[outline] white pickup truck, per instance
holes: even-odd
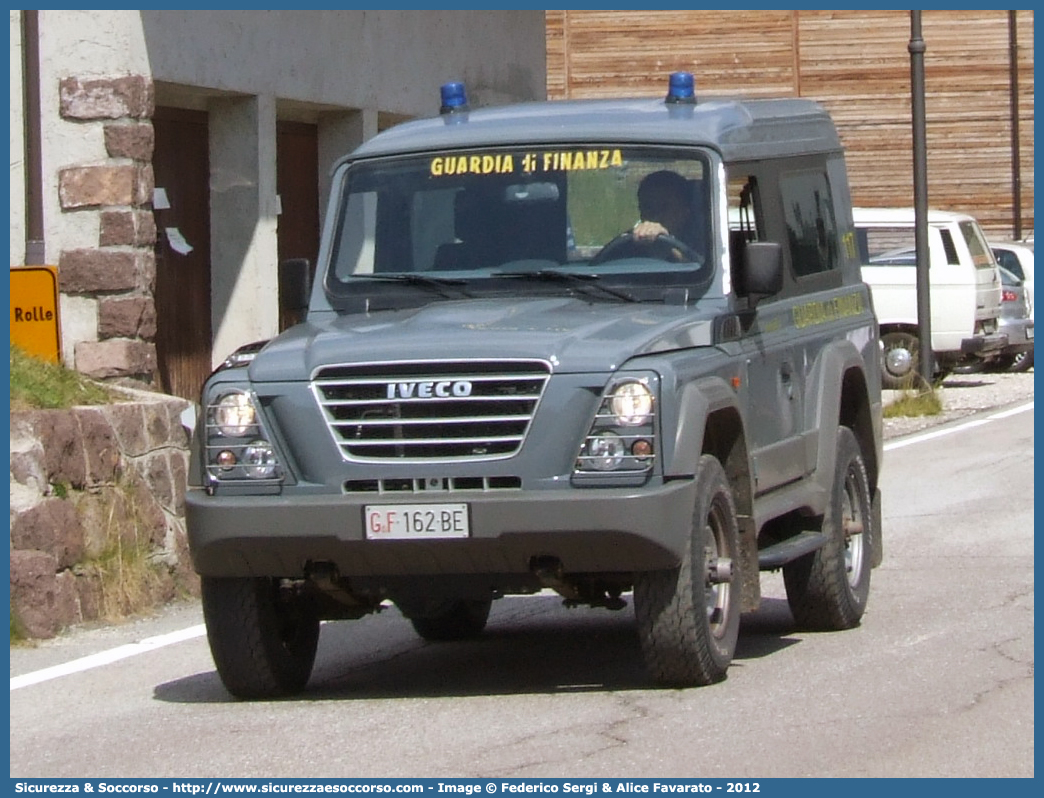
[[[977,221],[967,214],[930,210],[928,216],[930,332],[936,373],[946,374],[961,360],[994,357],[1006,344],[1005,336],[997,331],[1001,300],[1001,284],[996,260]],[[882,379],[884,388],[894,389],[911,386],[920,370],[915,241],[915,212],[913,208],[884,209],[854,208],[853,213],[864,282],[870,285],[884,349]]]

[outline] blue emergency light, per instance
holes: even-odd
[[[666,103],[678,103],[693,104],[696,102],[695,91],[695,83],[693,74],[688,72],[675,72],[670,74],[668,92],[666,98]]]
[[[446,114],[465,112],[469,110],[465,87],[463,83],[459,82],[450,82],[442,85],[440,90],[441,96],[441,103],[440,114]]]

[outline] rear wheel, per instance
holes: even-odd
[[[839,630],[854,627],[860,622],[868,598],[873,554],[870,543],[872,516],[868,477],[858,441],[850,428],[840,426],[838,433],[834,484],[830,503],[824,516],[822,529],[830,538],[823,547],[784,566],[784,581],[789,605],[798,625],[806,629]]]
[[[678,686],[707,685],[723,679],[732,660],[738,637],[740,611],[739,578],[733,571],[738,562],[739,537],[734,500],[722,466],[715,458],[705,455],[700,460],[696,482],[697,494],[688,544],[679,567],[667,570],[638,573],[634,587],[635,610],[643,656],[650,675],[659,683]]]
[[[885,389],[896,390],[912,388],[919,374],[919,340],[916,335],[903,331],[892,331],[882,335],[883,356],[882,384]]]
[[[1034,353],[1032,349],[1018,353],[1011,358],[1006,369],[1009,372],[1018,373],[1027,371],[1033,367]]]
[[[201,583],[202,604],[210,648],[221,681],[229,692],[238,698],[253,699],[275,698],[299,692],[306,685],[314,663],[320,627],[318,614],[306,597],[282,591],[278,580],[267,578],[219,578],[203,577]]]
[[[480,635],[486,626],[492,603],[492,599],[480,600],[462,599],[450,602],[437,613],[411,618],[411,622],[418,635],[429,641],[448,641],[472,638]]]

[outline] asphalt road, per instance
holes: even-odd
[[[496,601],[487,634],[478,642],[424,644],[394,609],[364,620],[324,625],[316,668],[307,693],[294,701],[237,703],[224,692],[212,667],[196,603],[177,605],[156,619],[69,635],[36,647],[11,650],[11,777],[686,777],[719,778],[824,777],[1032,777],[1034,773],[1033,586],[1033,412],[983,414],[932,430],[928,439],[889,441],[883,478],[885,561],[874,573],[868,610],[859,629],[816,635],[795,630],[778,575],[766,575],[762,609],[744,618],[737,656],[724,683],[694,690],[651,689],[642,670],[631,610],[565,610],[554,595]],[[106,652],[112,662],[50,678],[45,668]],[[182,630],[180,642],[155,637]]]

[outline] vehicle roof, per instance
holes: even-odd
[[[852,209],[854,224],[875,224],[901,226],[912,226],[915,222],[915,211],[914,207],[896,208],[877,208],[856,207]],[[975,217],[966,213],[929,209],[927,219],[928,224],[942,224],[950,222],[957,222],[976,221]]]
[[[817,102],[799,98],[765,99],[708,98],[693,104],[669,104],[663,99],[637,98],[633,99],[552,101],[532,102],[473,110],[403,123],[376,135],[342,160],[450,149],[536,144],[644,143],[706,146],[718,150],[726,162],[839,151],[843,149],[831,118]]]
[[[1032,258],[1034,250],[1032,243],[1005,241],[999,241],[989,240],[989,246],[996,248],[1000,248],[1016,252],[1026,253]]]

